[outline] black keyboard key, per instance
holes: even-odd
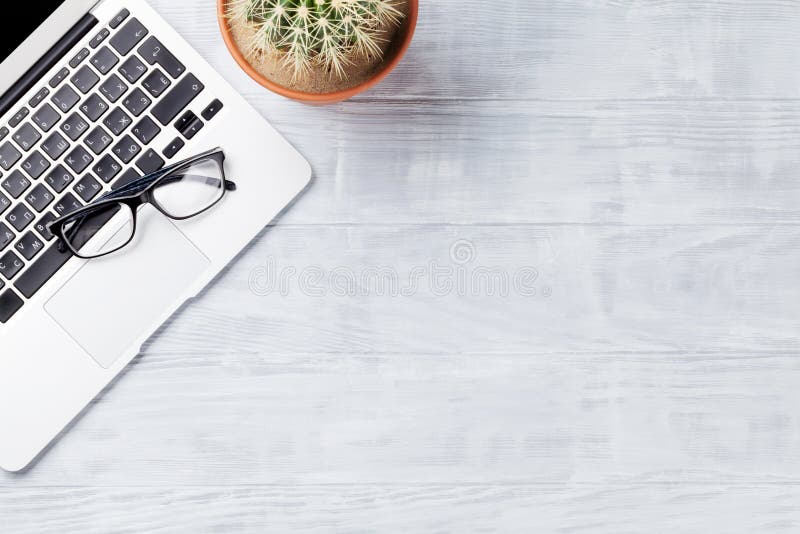
[[[214,101],[205,108],[201,114],[204,120],[208,121],[218,114],[219,111],[223,108],[223,104],[219,99],[215,99]]]
[[[71,81],[79,91],[85,95],[91,91],[100,80],[100,78],[88,65],[84,65],[71,77]]]
[[[82,173],[92,162],[94,159],[83,146],[78,145],[66,156],[65,161],[70,168],[77,174]]]
[[[122,169],[122,165],[110,154],[105,154],[92,169],[93,171],[103,182],[108,183],[116,176],[117,176]]]
[[[0,214],[4,213],[10,206],[11,205],[11,201],[4,194],[0,193]]]
[[[110,102],[114,103],[128,90],[128,86],[116,74],[112,74],[100,87],[101,92]]]
[[[197,118],[182,132],[185,137],[190,140],[196,136],[199,131],[203,128],[204,124],[201,119]]]
[[[41,134],[34,128],[32,124],[28,122],[23,125],[14,133],[13,138],[17,145],[25,151],[30,150],[41,138]]]
[[[45,178],[45,182],[57,193],[63,192],[72,182],[74,180],[74,176],[61,164],[57,164],[47,175]]]
[[[171,81],[169,79],[160,69],[157,69],[152,72],[143,80],[142,85],[153,97],[157,98],[171,85]]]
[[[69,147],[69,143],[59,132],[55,132],[44,140],[40,146],[45,153],[54,161],[64,154]]]
[[[164,166],[165,162],[153,149],[149,149],[137,160],[136,165],[145,175],[149,174],[161,169]]]
[[[137,117],[143,113],[152,102],[150,98],[146,96],[142,89],[136,88],[124,99],[123,106],[135,117]]]
[[[80,109],[89,120],[89,121],[94,122],[98,120],[109,109],[109,105],[96,93],[90,96],[81,104]]]
[[[191,110],[185,113],[174,123],[174,127],[181,133],[195,120],[198,118]]]
[[[49,161],[37,149],[31,153],[31,155],[23,162],[22,167],[29,176],[34,180],[39,178],[51,165]]]
[[[165,126],[171,122],[180,112],[188,106],[205,87],[192,73],[188,74],[154,106],[152,113],[155,118]]]
[[[8,141],[0,145],[0,165],[5,170],[10,169],[23,155]]]
[[[70,67],[74,69],[80,65],[89,55],[89,49],[84,47],[71,59],[69,63]]]
[[[14,128],[20,124],[30,113],[29,109],[25,107],[19,110],[9,121],[9,126]]]
[[[176,79],[182,75],[185,70],[185,66],[156,38],[151,36],[139,47],[138,52],[147,63],[151,65],[157,64],[173,78]]]
[[[33,209],[40,213],[44,211],[55,199],[54,195],[50,191],[49,189],[42,184],[37,184],[24,198]]]
[[[132,134],[143,144],[146,145],[151,141],[159,134],[161,130],[155,122],[148,116],[146,116],[136,124],[132,130]]]
[[[31,231],[28,231],[14,246],[15,250],[24,257],[28,261],[32,260],[45,246],[43,242]]]
[[[55,126],[60,119],[60,115],[49,103],[45,103],[44,106],[35,113],[32,118],[33,122],[44,132],[47,132]]]
[[[130,83],[135,83],[147,72],[148,68],[138,57],[134,55],[127,59],[118,70],[128,81]]]
[[[52,213],[48,211],[34,226],[34,228],[45,241],[49,241],[53,239],[53,235],[48,228],[48,224],[55,220],[56,216]]]
[[[82,205],[73,194],[68,192],[58,201],[54,207],[56,213],[60,216],[71,213],[81,208]]]
[[[49,82],[50,88],[55,88],[63,82],[69,74],[69,69],[63,68],[54,75]]]
[[[163,151],[164,156],[169,159],[173,158],[185,145],[185,143],[180,137],[176,137]]]
[[[66,85],[61,88],[52,96],[51,100],[61,112],[66,112],[73,108],[79,101],[80,97],[76,91],[69,85]]]
[[[21,309],[24,303],[22,299],[18,296],[10,289],[0,294],[0,323],[5,324]]]
[[[55,245],[50,247],[33,262],[14,284],[17,289],[27,298],[33,297],[55,273],[63,267],[72,256],[72,253],[65,249],[67,248]]]
[[[38,107],[41,103],[50,93],[49,89],[45,87],[41,89],[29,100],[28,104],[33,108]]]
[[[134,141],[129,135],[125,135],[112,149],[113,153],[124,163],[128,163],[141,152],[141,146]]]
[[[0,222],[0,251],[4,250],[14,239],[14,234],[8,226],[4,223]]]
[[[119,58],[107,46],[103,46],[92,57],[90,61],[93,66],[102,74],[106,74],[111,71],[111,69],[119,63]]]
[[[0,257],[0,273],[8,280],[14,277],[22,268],[24,264],[23,261],[12,251],[10,250]]]
[[[61,124],[60,129],[73,141],[77,141],[87,130],[88,132],[89,125],[79,114],[73,113]]]
[[[114,135],[118,136],[127,129],[132,122],[131,118],[122,108],[117,107],[104,119],[103,123]]]
[[[117,180],[112,187],[112,190],[117,190],[125,186],[142,177],[134,168],[128,168]]]
[[[87,203],[94,199],[102,190],[102,186],[91,174],[87,174],[75,185],[74,190],[86,204]]]
[[[0,140],[2,140],[4,139],[9,135],[10,131],[8,127],[1,127],[0,130]]]
[[[19,232],[26,228],[31,223],[32,223],[35,217],[34,213],[24,204],[20,203],[11,210],[6,217],[6,221],[10,224]]]
[[[109,25],[112,29],[116,29],[130,14],[129,10],[124,9],[117,14],[109,23]]]
[[[103,28],[99,33],[95,35],[89,43],[89,46],[93,49],[95,49],[108,37],[110,33],[107,28]]]
[[[101,154],[111,143],[113,139],[109,133],[101,126],[97,126],[88,134],[84,140],[84,144],[89,148],[97,155]]]
[[[1,184],[4,190],[8,193],[15,199],[20,197],[31,185],[30,181],[18,170],[14,170]]]
[[[111,38],[110,43],[120,55],[125,56],[148,34],[148,31],[135,17],[128,22]]]

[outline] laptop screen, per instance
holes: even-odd
[[[0,34],[0,63],[4,60],[28,38],[33,31],[47,19],[65,0],[36,0],[31,3],[34,8],[28,9],[15,9],[12,17],[13,21],[4,25],[4,30]]]

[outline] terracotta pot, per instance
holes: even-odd
[[[218,21],[225,44],[232,55],[241,68],[252,78],[261,85],[274,92],[291,99],[310,104],[329,104],[346,100],[376,85],[392,71],[401,60],[411,43],[415,31],[418,14],[418,0],[409,0],[409,13],[390,48],[380,70],[370,79],[358,85],[345,90],[329,93],[320,94],[303,92],[280,85],[268,79],[253,68],[238,48],[233,38],[231,29],[225,16],[227,0],[217,0],[217,11]]]

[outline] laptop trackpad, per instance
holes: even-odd
[[[46,311],[104,368],[110,368],[135,342],[143,342],[165,318],[165,313],[173,311],[182,303],[178,301],[211,263],[169,220],[150,206],[146,206],[139,212],[136,235],[133,242],[124,249],[112,255],[87,262],[45,305]]]

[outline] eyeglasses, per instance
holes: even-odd
[[[223,199],[227,191],[236,191],[235,183],[226,179],[224,172],[224,152],[218,148],[177,163],[151,174],[147,175],[103,196],[93,203],[73,211],[51,222],[48,227],[52,234],[60,238],[63,251],[69,250],[78,258],[89,259],[101,257],[116,252],[132,242],[136,229],[138,207],[148,203],[172,220],[184,220],[194,217],[210,209]]]

